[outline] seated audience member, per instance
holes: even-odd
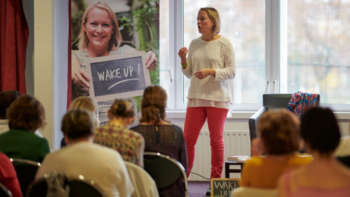
[[[265,157],[259,156],[253,156],[245,162],[242,172],[240,186],[245,187],[251,187],[265,189],[275,189],[279,176],[288,170],[294,168],[304,165],[310,162],[312,158],[309,156],[304,157],[297,154],[299,147],[299,127],[300,121],[296,116],[286,109],[280,109],[277,111],[270,110],[266,112],[259,118],[257,127],[258,133],[258,137],[253,144],[254,144],[261,148],[260,153],[264,153]],[[254,153],[255,147],[251,147]]]
[[[96,117],[97,122],[99,121],[98,118],[98,105],[95,99],[91,97],[87,96],[81,96],[73,100],[70,106],[69,110],[76,109],[83,109],[88,111],[94,114],[95,119]],[[61,148],[66,146],[65,140],[64,136],[61,141]]]
[[[18,98],[12,103],[7,112],[8,123],[10,130],[4,133],[0,134],[0,151],[7,155],[10,158],[25,159],[38,162],[42,162],[46,154],[50,152],[50,150],[48,142],[45,138],[41,138],[34,134],[37,129],[42,127],[45,123],[45,113],[44,109],[42,105],[38,100],[31,96],[23,95]]]
[[[67,147],[54,152],[47,155],[36,175],[36,179],[38,179],[46,173],[54,172],[60,172],[75,176],[83,175],[86,178],[94,181],[107,193],[108,197],[123,196],[130,197],[134,190],[125,165],[119,153],[113,150],[93,143],[94,129],[97,123],[93,114],[85,110],[77,109],[67,111],[63,119],[61,129],[64,135]]]
[[[281,178],[278,186],[279,192],[279,196],[298,197],[311,197],[315,196],[320,197],[346,197],[350,196],[350,170],[348,169],[335,159],[334,153],[339,143],[341,135],[336,119],[332,111],[327,108],[314,107],[305,112],[301,117],[301,135],[304,140],[306,151],[313,155],[313,161],[306,165],[292,171],[286,172]]]
[[[6,111],[15,100],[22,95],[20,92],[13,90],[7,90],[0,93],[0,134],[5,132],[9,130],[7,117],[6,119]],[[39,131],[40,130],[36,130],[35,133],[37,136],[42,137],[43,137]]]
[[[13,197],[22,197],[22,194],[19,182],[17,178],[17,175],[15,170],[14,167],[9,159],[5,154],[1,153],[0,154],[0,183],[4,185],[11,193]]]
[[[335,152],[335,156],[337,156],[337,159],[342,163],[350,168],[350,136],[342,136],[339,145]],[[350,132],[350,128],[349,126],[349,130]]]
[[[142,100],[141,105],[141,109],[142,117],[139,125],[130,129],[143,135],[145,140],[145,152],[158,152],[169,156],[179,161],[184,167],[187,173],[187,155],[184,137],[182,129],[179,127],[170,123],[170,122],[165,119],[166,116],[165,111],[167,98],[167,94],[163,88],[159,86],[150,86],[145,89]],[[185,192],[184,184],[181,177],[180,177],[175,184],[159,190],[159,196],[184,196]]]
[[[141,134],[135,132],[128,129],[130,125],[134,120],[136,109],[134,103],[130,100],[120,99],[116,99],[108,111],[109,123],[96,129],[95,134],[94,143],[96,143],[117,150],[121,155],[124,160],[135,164],[139,166],[143,167],[143,160],[144,140]]]

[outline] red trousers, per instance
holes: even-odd
[[[203,126],[207,118],[210,135],[211,157],[211,178],[220,178],[222,173],[224,162],[224,153],[225,151],[223,133],[228,109],[219,108],[211,107],[189,107],[187,109],[185,122],[184,129],[184,137],[186,142],[188,161],[188,169],[187,176],[189,176],[194,163],[195,153],[195,147],[198,137]]]

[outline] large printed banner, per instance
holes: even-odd
[[[99,105],[99,116],[101,125],[106,124],[108,120],[106,111],[116,98],[126,98],[133,97],[139,105],[143,91],[148,85],[159,83],[158,59],[159,49],[159,43],[158,39],[159,31],[159,0],[104,0],[100,1],[90,0],[71,0],[71,46],[72,50],[71,61],[71,76],[72,100],[80,96],[90,96],[96,99]]]

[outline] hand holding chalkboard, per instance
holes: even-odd
[[[110,99],[130,97],[142,95],[144,90],[147,86],[151,85],[150,81],[149,72],[145,65],[145,60],[146,56],[145,52],[141,51],[130,54],[126,54],[111,56],[107,56],[90,59],[87,64],[87,72],[91,80],[90,91],[90,96],[94,97],[96,100],[101,101]]]

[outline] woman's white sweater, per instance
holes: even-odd
[[[200,38],[194,39],[190,44],[188,56],[188,64],[187,68],[182,70],[186,77],[192,80],[191,81],[188,96],[189,99],[200,99],[223,102],[228,102],[233,103],[233,79],[235,76],[236,68],[234,51],[231,42],[225,37],[221,36],[219,39],[212,41],[205,41]],[[209,76],[201,80],[194,76],[195,72],[207,68],[215,69],[215,77]]]

